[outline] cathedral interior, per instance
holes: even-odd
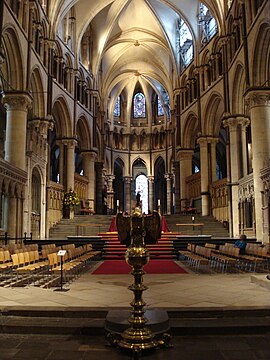
[[[237,239],[242,234],[263,244],[270,243],[270,1],[266,0],[80,0],[2,0],[0,4],[0,238],[21,239],[26,236],[39,241],[50,239],[52,230],[66,216],[64,202],[68,192],[73,191],[76,198],[75,215],[94,218],[98,215],[113,216],[119,211],[130,215],[135,208],[136,194],[140,194],[143,214],[151,214],[155,209],[168,218],[187,214],[213,218],[226,229],[231,239]]]

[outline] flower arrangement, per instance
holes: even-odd
[[[80,201],[75,191],[70,188],[69,191],[64,194],[64,199],[63,201],[64,207],[69,208],[73,208],[77,205],[79,205]]]

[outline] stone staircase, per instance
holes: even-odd
[[[63,219],[56,225],[50,229],[49,236],[50,239],[65,239],[69,236],[94,236],[108,231],[113,217],[112,215],[77,215],[72,219]],[[229,237],[229,232],[222,224],[210,216],[192,215],[166,215],[165,217],[169,228],[171,232],[180,233],[184,235],[210,235],[214,238],[225,238]],[[193,228],[192,223],[192,216],[195,216],[194,224],[203,224],[203,226]],[[175,224],[190,224],[190,226],[178,226]]]
[[[180,233],[184,235],[210,235],[214,238],[225,238],[229,237],[229,233],[227,229],[221,223],[211,216],[203,216],[195,214],[196,215],[182,215],[176,214],[174,215],[166,215],[166,220],[169,228],[171,232]],[[203,224],[203,226],[192,226],[193,222],[192,220],[192,216],[196,217],[194,218],[194,224]],[[191,224],[184,226],[178,226],[175,224]]]
[[[108,231],[112,220],[113,216],[109,215],[75,215],[74,219],[61,219],[61,221],[57,223],[54,227],[50,229],[49,234],[49,238],[53,240],[56,239],[65,239],[69,236],[95,236],[102,232]]]

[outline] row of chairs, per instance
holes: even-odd
[[[3,251],[8,250],[10,254],[12,254],[20,252],[29,251],[33,251],[38,250],[38,244],[31,244],[25,245],[22,243],[10,243],[6,245],[1,245],[0,247],[0,251]]]
[[[38,250],[23,251],[12,254],[7,250],[0,251],[0,261],[1,281],[0,285],[5,286],[18,286],[26,284],[43,285],[48,281],[50,284],[56,280],[55,275],[59,275],[61,258],[57,255],[58,251],[58,247],[54,247],[55,251],[49,254],[44,258],[44,254],[39,254]],[[64,263],[64,273],[72,274],[72,276],[65,276],[65,280],[70,280],[74,275],[78,275],[81,270],[86,268],[86,264],[101,253],[97,251],[93,251],[91,244],[84,245],[76,248],[74,244],[70,246],[64,246],[65,250],[67,250],[64,258],[62,259]]]
[[[197,271],[202,265],[208,265],[215,270],[225,272],[229,269],[233,269],[247,271],[256,271],[259,265],[263,270],[269,268],[270,253],[269,255],[270,248],[269,246],[263,246],[257,243],[247,243],[246,251],[243,255],[239,253],[240,249],[236,247],[231,243],[225,243],[225,245],[220,245],[219,248],[216,244],[206,243],[205,246],[201,246],[194,244],[188,244],[185,251],[180,250],[179,255],[182,256],[183,260],[186,260],[188,265],[194,266]]]

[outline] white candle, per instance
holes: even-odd
[[[160,199],[158,199],[158,206],[160,206]]]
[[[117,200],[117,207],[119,207],[119,200]]]

